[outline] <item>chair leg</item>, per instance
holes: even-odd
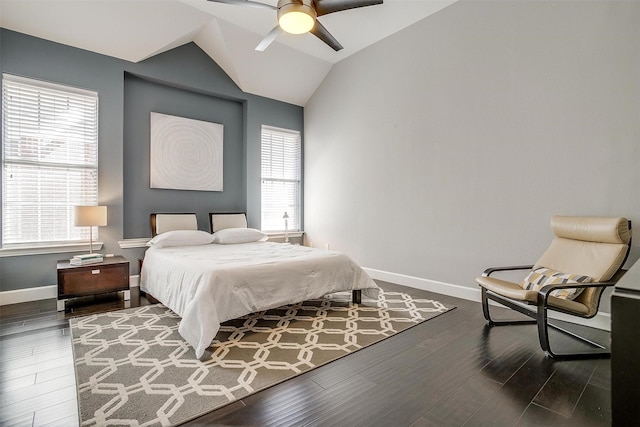
[[[517,325],[518,324],[537,324],[540,345],[546,356],[557,360],[572,359],[606,358],[610,357],[610,351],[604,346],[551,323],[548,323],[547,308],[547,298],[539,298],[537,309],[535,312],[488,292],[484,287],[481,287],[482,295],[482,304],[483,314],[489,326]],[[587,344],[597,348],[597,350],[588,352],[562,353],[554,352],[550,346],[548,328],[552,328],[570,336]],[[491,318],[489,308],[489,300],[491,299],[511,309],[533,318],[529,319],[506,321],[496,321]]]
[[[490,315],[488,298],[486,289],[483,287],[481,287],[482,306],[483,312],[484,317],[489,325],[493,326],[494,322],[492,320]]]
[[[610,351],[604,346],[565,329],[553,324],[548,323],[547,309],[546,304],[546,299],[539,301],[537,312],[537,325],[540,345],[546,356],[557,360],[580,359],[610,358]],[[598,350],[581,352],[565,353],[557,353],[552,350],[550,344],[548,330],[549,327],[557,330],[574,338],[592,346],[598,348]]]
[[[493,299],[497,302],[523,314],[530,316],[529,311],[501,299],[494,298],[485,288],[481,286],[481,293],[483,314],[489,326],[519,325],[517,324],[535,324],[536,320],[523,319],[519,320],[511,320],[499,321],[491,319],[489,299]]]

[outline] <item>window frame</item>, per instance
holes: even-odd
[[[300,232],[302,228],[302,133],[297,130],[281,128],[268,125],[262,125],[261,130],[260,163],[261,173],[260,177],[261,211],[261,230],[267,233],[280,233],[285,231],[285,219],[282,217],[286,211],[289,217],[287,221],[287,232]],[[280,176],[265,176],[265,142],[271,143],[271,151],[273,151],[274,139],[282,139],[274,142],[283,145],[282,149],[285,150],[285,145],[289,145],[289,151],[293,143],[295,152],[294,156],[295,166],[294,176],[289,175],[292,171],[281,171]],[[268,213],[265,209],[265,182],[285,184],[293,183],[296,188],[294,194],[288,203],[288,207],[275,208],[277,213]],[[291,164],[276,164],[282,169],[291,169]],[[293,160],[291,158],[283,159],[283,163]],[[275,162],[270,161],[272,170]],[[275,227],[267,224],[280,224]]]
[[[89,246],[89,227],[76,228],[73,224],[73,205],[98,205],[99,172],[99,92],[77,87],[3,73],[2,78],[2,153],[1,157],[2,173],[1,215],[2,221],[2,229],[0,235],[0,257],[31,254],[70,252],[82,250]],[[59,234],[50,239],[40,234],[34,238],[15,239],[7,243],[5,229],[8,215],[6,207],[15,202],[7,200],[14,195],[8,193],[7,173],[11,167],[24,167],[30,165],[49,174],[34,178],[38,186],[57,173],[73,170],[80,174],[88,174],[92,177],[88,181],[81,177],[67,182],[64,191],[70,192],[74,184],[80,186],[80,196],[67,197],[67,201],[57,207],[65,212],[66,221],[61,221],[55,215],[45,218],[45,227],[60,223],[64,226],[62,234],[67,238],[60,238]],[[65,124],[69,134],[59,138],[65,144],[74,143],[68,150],[80,150],[82,154],[70,160],[68,164],[58,159],[44,159],[39,156],[36,160],[20,157],[19,151],[23,149],[22,141],[8,143],[10,137],[15,140],[24,138],[25,129],[33,131],[31,138],[37,141],[33,146],[40,149],[44,141],[49,141],[40,127],[45,112],[58,119],[62,114],[57,108],[45,105],[44,96],[50,96],[58,102],[67,102],[69,106],[72,102],[81,99],[81,106],[67,109],[71,113],[81,112],[82,129],[89,123],[87,134],[69,136],[77,129]],[[19,101],[35,100],[30,109],[22,110],[22,105],[8,99],[8,93],[17,90],[19,86],[32,93]],[[32,112],[37,119],[28,119],[38,124],[7,126],[9,119]],[[51,133],[58,131],[62,134],[63,126],[56,123],[49,127]],[[44,191],[36,196],[36,206],[42,206]],[[37,220],[40,225],[44,215],[38,211]],[[103,243],[94,241],[94,248],[101,248]],[[62,151],[52,150],[52,156],[59,156]],[[24,227],[22,220],[18,219],[20,228]],[[97,227],[93,233],[98,240]],[[14,214],[21,218],[23,212]],[[91,161],[86,161],[88,155]]]

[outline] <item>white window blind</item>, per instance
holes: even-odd
[[[288,215],[288,228],[291,232],[300,230],[301,216],[300,192],[301,188],[301,137],[298,131],[282,129],[266,126],[262,126],[261,149],[261,228],[265,231],[282,231],[286,228],[283,216],[286,211]]]
[[[78,205],[97,205],[98,175],[98,97],[96,92],[3,74],[2,89],[2,148],[2,246],[25,243],[75,241],[88,239],[89,227],[75,227],[73,223],[73,206]]]

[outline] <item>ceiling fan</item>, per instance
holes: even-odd
[[[279,0],[276,7],[256,1],[248,0],[208,0],[213,2],[277,10],[278,25],[264,37],[255,50],[264,51],[277,37],[283,31],[293,34],[301,34],[310,32],[337,52],[344,48],[316,18],[332,13],[350,9],[382,4],[384,0]]]

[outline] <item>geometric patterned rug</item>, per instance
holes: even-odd
[[[335,293],[316,300],[311,300],[249,315],[224,323],[208,350],[209,357],[202,361],[195,358],[193,349],[178,335],[179,317],[161,304],[151,305],[71,319],[70,323],[73,342],[80,421],[83,426],[110,425],[173,426],[197,417],[256,392],[347,355],[452,309],[432,300],[415,299],[404,293],[381,291],[378,301],[363,299],[363,304],[352,304],[350,292]]]

